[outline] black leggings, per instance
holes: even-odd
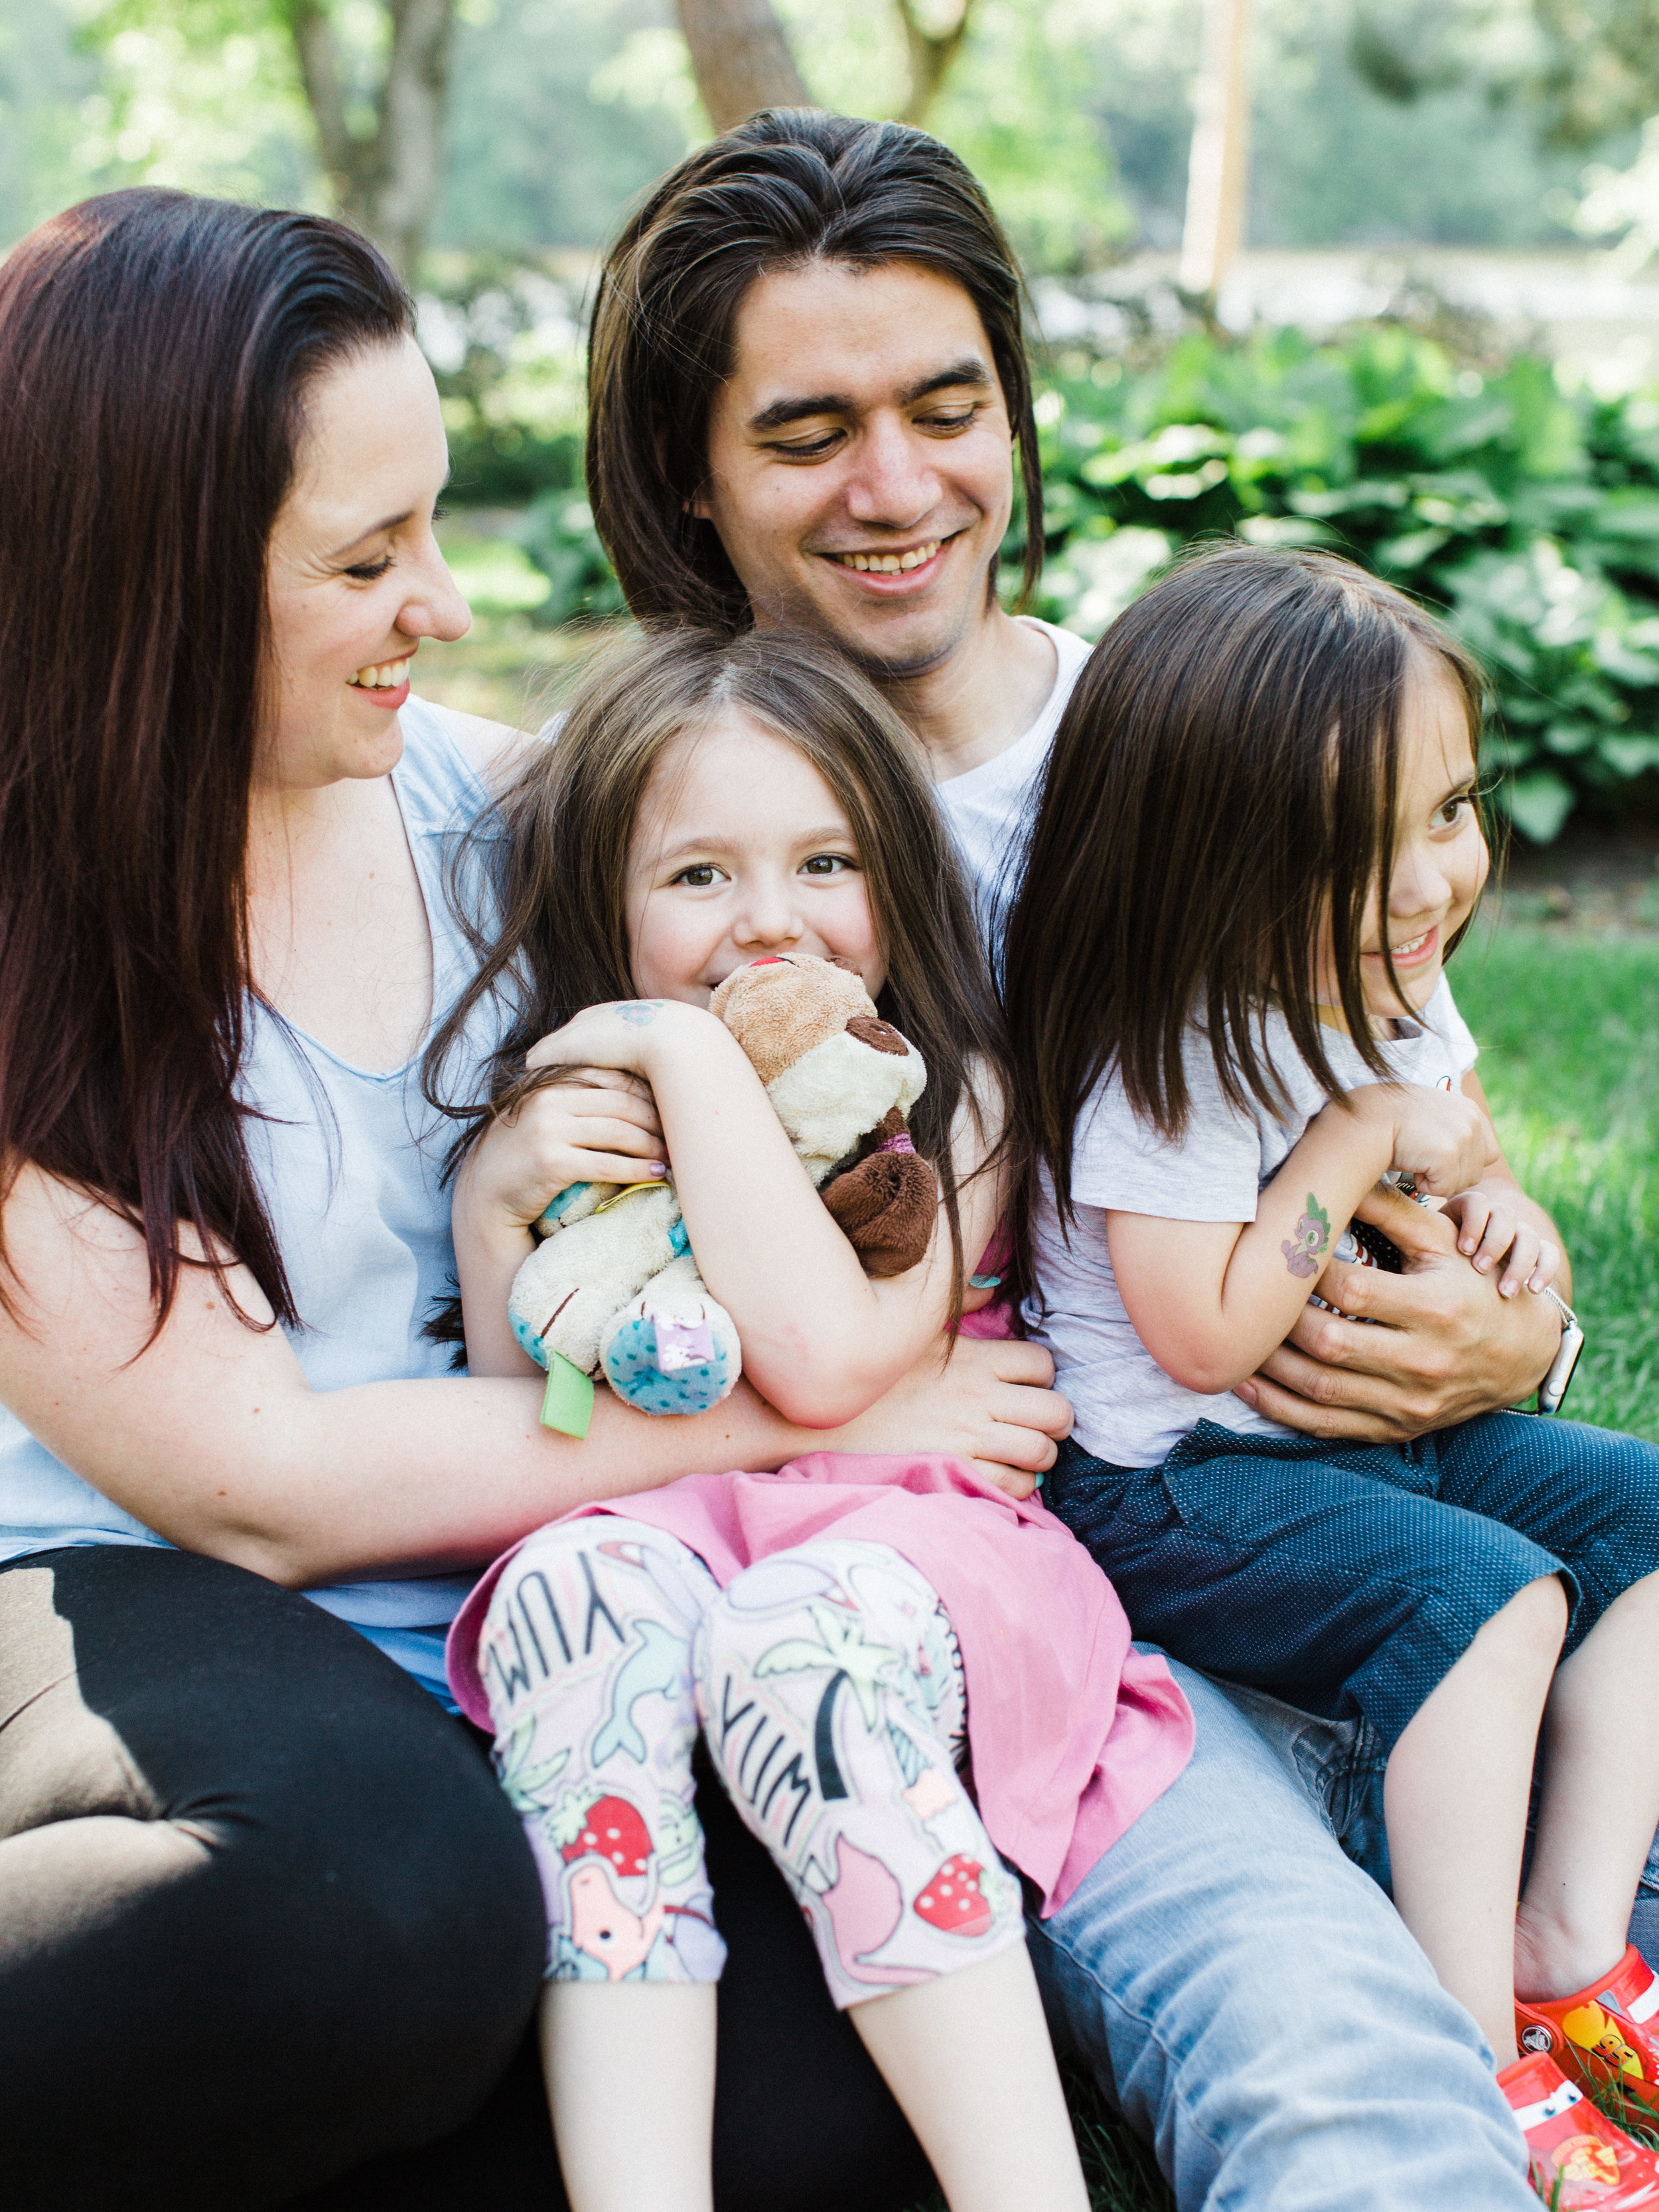
[[[244,1571],[175,1551],[109,1547],[56,1551],[0,1567],[0,2165],[8,2212],[141,2208],[231,2212],[299,2203],[315,2212],[449,2212],[489,2202],[494,2212],[550,2212],[563,2203],[528,2033],[545,1943],[538,1881],[520,1829],[472,1735],[357,1634],[304,1600]],[[931,2186],[920,2151],[848,2022],[831,2008],[806,1929],[779,1875],[710,1785],[699,1799],[730,1960],[720,1991],[715,2173],[720,2212],[897,2212]]]

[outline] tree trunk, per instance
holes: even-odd
[[[373,237],[405,281],[412,282],[444,179],[443,132],[454,0],[388,0],[392,36],[386,70],[375,98],[374,132],[360,138],[349,130],[337,47],[323,0],[292,0],[289,18],[303,84],[338,211]]]
[[[967,33],[973,0],[963,0],[954,23],[943,32],[925,27],[913,0],[896,0],[905,33],[909,74],[909,94],[901,120],[919,127],[923,125]]]
[[[1206,0],[1179,278],[1182,289],[1212,298],[1243,240],[1249,115],[1249,0]]]
[[[454,0],[392,0],[393,42],[386,75],[377,106],[377,133],[382,149],[373,205],[364,210],[364,221],[407,281],[412,281],[444,182],[444,128]]]
[[[766,106],[805,107],[814,106],[796,65],[781,25],[769,0],[676,0],[697,88],[716,132],[726,131]]]

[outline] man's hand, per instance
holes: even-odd
[[[1364,1443],[1397,1443],[1529,1398],[1549,1368],[1560,1340],[1560,1317],[1551,1301],[1528,1293],[1504,1301],[1492,1274],[1478,1273],[1459,1249],[1453,1224],[1384,1188],[1366,1196],[1356,1215],[1382,1231],[1405,1255],[1406,1273],[1395,1276],[1376,1267],[1333,1263],[1320,1283],[1320,1292],[1340,1313],[1305,1307],[1287,1340],[1236,1393],[1265,1415],[1310,1436]]]

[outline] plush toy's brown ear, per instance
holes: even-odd
[[[860,1255],[866,1273],[878,1279],[896,1276],[921,1263],[929,1248],[939,1205],[938,1188],[933,1169],[910,1148],[903,1117],[896,1109],[886,1117],[878,1133],[884,1143],[902,1139],[902,1149],[877,1149],[823,1187],[821,1194],[832,1216]]]

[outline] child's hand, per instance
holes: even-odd
[[[643,1182],[665,1172],[666,1152],[650,1086],[639,1078],[599,1067],[573,1068],[521,1097],[490,1121],[468,1154],[457,1188],[456,1206],[469,1217],[526,1226],[538,1218],[553,1198],[574,1182]]]
[[[1483,1273],[1504,1262],[1498,1287],[1501,1297],[1512,1297],[1523,1285],[1535,1294],[1552,1283],[1562,1262],[1561,1249],[1531,1224],[1520,1218],[1501,1189],[1491,1190],[1478,1185],[1457,1193],[1446,1200],[1441,1211],[1457,1230],[1459,1250],[1470,1257],[1476,1270]]]
[[[1494,1131],[1481,1108],[1462,1092],[1405,1084],[1390,1093],[1395,1128],[1392,1168],[1410,1177],[1418,1193],[1448,1199],[1478,1182],[1499,1157]]]
[[[575,1064],[618,1070],[648,1077],[653,1062],[664,1049],[696,1037],[711,1026],[726,1034],[712,1014],[678,1001],[658,999],[608,1002],[587,1007],[559,1029],[538,1042],[526,1056],[526,1065],[532,1069]]]

